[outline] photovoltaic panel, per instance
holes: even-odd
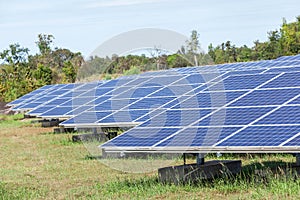
[[[256,152],[300,152],[300,144],[294,141],[300,141],[299,137],[300,131],[300,115],[298,116],[300,106],[296,106],[300,92],[299,87],[300,76],[292,69],[288,67],[284,68],[280,66],[287,66],[298,63],[287,61],[284,62],[264,61],[262,62],[245,63],[249,69],[253,67],[253,73],[242,72],[230,73],[221,75],[224,79],[219,82],[205,85],[209,89],[199,87],[191,91],[180,96],[181,101],[176,104],[170,102],[177,100],[178,97],[168,89],[158,90],[157,96],[167,97],[174,96],[176,99],[170,99],[169,103],[162,105],[173,105],[164,110],[160,110],[160,113],[148,117],[144,116],[141,124],[110,141],[100,146],[106,151],[128,151],[137,152],[141,151],[152,152],[182,152],[186,151],[191,152],[208,151],[243,152],[247,151]],[[204,110],[207,111],[203,117],[195,112],[195,107],[200,111]],[[231,64],[217,66],[224,69],[231,66]],[[240,63],[233,66],[237,69],[244,66]],[[188,114],[184,116],[182,110],[188,110]],[[255,67],[266,68],[261,70],[255,70]],[[147,105],[143,105],[138,108],[142,108]],[[273,66],[275,71],[270,70]],[[184,69],[180,72],[185,73]],[[289,148],[283,148],[288,145]],[[276,66],[279,70],[275,70]],[[193,71],[189,68],[189,72]]]
[[[237,125],[235,126],[242,125],[246,125],[250,123],[259,117],[271,111],[275,107],[253,107],[249,108],[230,108],[222,109],[218,111],[209,117],[202,120],[196,125],[199,126],[216,126],[233,125]],[[248,116],[246,117],[240,117],[242,116]]]
[[[150,112],[148,111],[150,110],[141,109],[143,110],[124,110],[118,111],[109,115],[110,116],[106,116],[101,119],[98,120],[97,123],[118,123],[129,122],[127,123],[133,122],[140,117]]]
[[[75,124],[87,123],[92,124],[90,123],[95,123],[99,120],[111,114],[113,112],[109,111],[98,111],[94,112],[84,112],[77,115],[76,116],[61,123],[61,125],[65,125],[72,124],[77,123]]]
[[[210,66],[191,67],[143,73],[139,75],[124,77],[109,81],[81,84],[81,87],[70,84],[62,84],[51,87],[44,97],[39,91],[28,95],[27,101],[19,101],[24,108],[31,102],[32,107],[37,106],[32,112],[45,117],[74,117],[61,124],[65,126],[89,125],[100,126],[107,124],[118,126],[125,123],[137,126],[102,146],[105,150],[120,151],[119,147],[126,151],[173,151],[181,152],[185,150],[195,152],[203,150],[243,152],[251,146],[253,151],[278,151],[287,146],[291,152],[291,144],[297,152],[299,119],[298,114],[300,80],[299,75],[300,56],[290,56],[275,60],[240,63],[233,63]],[[255,138],[254,142],[245,142],[250,138]],[[285,127],[281,129],[272,129],[275,127]],[[274,137],[270,133],[274,131]],[[293,132],[285,134],[285,131]],[[280,139],[275,142],[276,137]]]
[[[253,89],[257,87],[267,81],[275,77],[277,75],[275,74],[257,74],[253,75],[247,75],[235,76],[231,76],[223,80],[224,81],[220,83],[209,87],[209,91],[222,90],[224,87],[224,90],[236,90],[249,89]],[[223,88],[221,87],[222,85],[223,87]]]
[[[105,143],[102,147],[113,145],[113,146],[122,147],[147,146],[151,146],[155,144],[165,138],[171,135],[179,130],[179,128],[150,128],[152,129],[146,128],[135,128],[128,131],[127,134],[123,134],[117,137],[118,139],[111,143]],[[147,135],[151,135],[152,137],[151,138],[145,137],[145,132],[147,132]],[[135,142],[133,144],[132,140],[133,141]]]
[[[262,87],[263,88],[274,88],[291,87],[295,87],[300,86],[300,72],[295,72],[293,73],[286,73],[279,77],[267,84]]]
[[[42,94],[43,94],[47,91],[56,86],[57,85],[46,85],[48,86],[44,86],[25,95],[13,101],[8,104],[9,106],[18,105],[19,105],[25,102],[29,101],[35,97],[37,97]]]
[[[220,107],[245,94],[247,92],[243,91],[239,91],[233,92],[234,91],[226,92],[219,92],[213,91],[215,92],[200,92],[196,94],[193,96],[191,96],[185,100],[180,101],[180,102],[176,105],[171,108],[203,108]]]
[[[218,145],[219,146],[262,146],[260,147],[269,146],[277,146],[279,145],[294,135],[299,133],[300,131],[300,126],[255,126],[253,127],[248,127],[245,129],[234,135]]]
[[[292,88],[288,89],[281,89],[261,90],[257,90],[252,92],[233,103],[228,106],[253,106],[274,105],[280,105],[299,94],[300,94],[300,88]]]
[[[215,128],[196,127],[192,127],[181,131],[177,134],[163,140],[156,144],[157,147],[184,147],[188,146],[192,147],[197,146],[211,146],[217,142],[218,142],[231,134],[231,133],[236,131],[240,129],[239,127],[227,127],[221,128],[213,127]],[[218,133],[219,131],[219,135],[210,134],[206,134],[210,131],[213,133]]]
[[[255,123],[256,124],[300,124],[300,106],[285,106],[281,107],[277,110],[267,116]]]
[[[151,120],[149,120],[141,124],[140,127],[148,127],[146,126],[155,127],[170,127],[183,126],[187,126],[191,124],[197,120],[205,116],[210,113],[211,113],[211,109],[202,110],[198,109],[191,110],[175,109],[171,109],[164,112],[163,112]]]
[[[300,142],[300,136],[299,133],[297,137],[295,137],[283,145],[286,146],[299,146]]]

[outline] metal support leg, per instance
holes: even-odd
[[[296,166],[300,166],[300,154],[298,152],[296,155]]]
[[[196,157],[197,165],[203,165],[204,163],[204,154],[199,153],[198,155],[197,153],[197,159]]]
[[[184,165],[186,165],[186,155],[187,154],[183,153],[183,157]]]

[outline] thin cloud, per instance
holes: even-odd
[[[50,8],[51,8],[51,4],[46,2],[36,1],[31,1],[25,2],[26,1],[22,2],[8,2],[4,4],[6,4],[5,7],[0,8],[0,10],[5,12],[6,11],[10,12],[11,11],[16,13],[19,12],[30,12],[44,10]]]
[[[127,6],[133,5],[144,4],[156,3],[164,1],[165,0],[105,0],[103,1],[93,2],[86,5],[87,8],[93,8],[110,7]]]

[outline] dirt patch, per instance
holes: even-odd
[[[7,103],[2,101],[0,101],[0,114],[15,114],[15,112],[11,111],[7,105]]]

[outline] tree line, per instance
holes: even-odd
[[[73,52],[68,49],[53,47],[53,43],[54,35],[39,34],[36,42],[39,52],[34,55],[29,54],[29,49],[22,47],[18,43],[9,45],[10,47],[0,52],[0,58],[2,62],[0,70],[0,98],[4,101],[8,102],[13,100],[44,85],[62,83],[68,83],[75,82],[78,69],[80,68],[84,61],[84,60],[80,52]]]
[[[182,47],[174,54],[168,54],[157,48],[153,48],[149,53],[152,56],[140,55],[132,55],[122,56],[114,55],[105,58],[93,56],[85,60],[80,52],[72,52],[71,50],[64,48],[53,47],[54,35],[39,34],[36,43],[39,51],[34,55],[29,54],[29,49],[22,47],[18,44],[11,44],[8,48],[0,52],[0,89],[0,99],[7,102],[11,101],[19,97],[44,85],[63,83],[72,83],[77,80],[84,81],[114,78],[123,74],[127,75],[136,74],[146,71],[201,65],[251,61],[274,59],[280,56],[300,54],[300,15],[295,22],[289,23],[284,19],[280,29],[268,32],[268,38],[266,42],[254,41],[252,48],[245,45],[239,47],[228,41],[214,47],[212,44],[209,45],[207,54],[200,48],[200,36],[197,31],[193,30],[190,37]]]

